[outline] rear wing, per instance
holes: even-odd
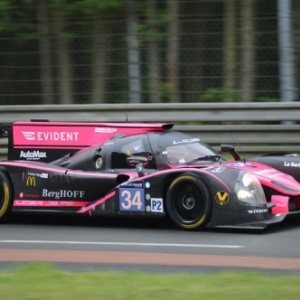
[[[160,132],[168,130],[172,128],[174,124],[146,123],[114,123],[64,122],[52,122],[45,120],[33,120],[25,122],[16,122],[12,124],[7,124],[0,126],[0,137],[8,137],[8,160],[30,160],[48,162],[58,159],[67,154],[73,153],[79,150],[96,144],[100,144],[108,140],[115,135],[129,135],[153,132]]]

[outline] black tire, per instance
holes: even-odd
[[[3,172],[4,171],[0,170],[0,223],[2,223],[6,221],[10,213],[12,205],[13,198],[11,184],[8,178]]]
[[[169,216],[176,225],[187,230],[198,230],[206,226],[210,219],[212,206],[211,197],[208,189],[204,182],[194,174],[184,173],[173,180],[167,191],[166,202],[167,211]]]

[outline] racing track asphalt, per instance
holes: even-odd
[[[176,229],[164,222],[149,220],[107,220],[102,221],[80,218],[66,218],[58,217],[37,218],[33,216],[16,216],[10,224],[0,225],[0,267],[6,267],[16,263],[31,261],[43,261],[52,262],[65,268],[74,269],[82,268],[87,269],[140,269],[148,271],[159,271],[170,272],[179,271],[198,272],[220,270],[261,270],[300,273],[300,220],[293,218],[282,224],[266,231],[209,230],[200,232],[188,232]]]

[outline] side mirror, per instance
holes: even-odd
[[[241,159],[240,155],[236,152],[234,147],[232,145],[222,144],[221,147],[221,153],[228,153],[233,157],[235,161],[241,160]]]
[[[12,125],[10,124],[4,124],[0,126],[0,138],[5,138],[9,136],[9,132],[11,129]]]
[[[137,172],[139,176],[140,177],[145,175],[144,170],[143,163],[148,162],[148,159],[146,157],[142,156],[131,156],[126,159],[127,164],[130,166],[135,166]]]

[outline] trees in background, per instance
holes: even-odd
[[[140,43],[138,33],[138,24],[139,24],[137,11],[133,0],[126,0],[126,12],[127,38],[126,36],[127,42],[127,48],[128,48],[127,52],[128,62],[127,60],[128,68],[128,86],[129,84],[128,102],[133,103],[141,103],[141,70],[140,55],[141,57],[140,50]]]
[[[229,101],[236,97],[237,88],[239,87],[238,99],[243,102],[250,102],[254,101],[255,60],[255,46],[256,42],[255,21],[255,0],[245,0],[240,2],[229,0],[224,0],[224,47],[223,92],[225,101]],[[240,58],[239,60],[237,54],[238,50],[238,45],[241,45]],[[237,11],[241,12],[238,18]],[[236,79],[240,77],[240,81]]]
[[[300,1],[298,1],[294,0],[293,11],[293,27],[294,49],[296,49],[296,50],[294,54],[295,60],[295,75],[298,79],[296,83],[296,87],[297,85],[299,90],[300,84],[300,50],[299,52],[300,46]],[[299,97],[299,92],[298,90],[298,95]]]
[[[38,22],[37,29],[39,37],[39,47],[40,67],[41,93],[42,95],[41,100],[42,104],[54,104],[53,91],[52,72],[51,63],[52,59],[51,58],[51,45],[50,36],[48,4],[48,0],[39,0],[37,7],[37,18]]]
[[[241,80],[240,97],[240,101],[245,102],[250,102],[254,101],[254,88],[255,56],[255,40],[254,21],[255,11],[254,13],[255,5],[255,0],[243,0],[241,3],[241,47],[242,45],[241,54]]]
[[[54,41],[55,57],[57,65],[57,86],[58,102],[61,104],[72,104],[74,101],[73,97],[74,93],[73,91],[72,72],[72,61],[70,47],[71,41],[71,37],[68,36],[67,25],[67,16],[68,12],[66,8],[66,2],[63,0],[54,0],[55,4],[52,8],[53,24],[53,33]]]
[[[159,37],[158,39],[159,34],[158,29],[159,22],[158,15],[157,3],[152,0],[147,0],[146,2],[147,24],[146,29],[147,27],[147,31],[146,40],[148,61],[147,68],[148,85],[149,93],[149,101],[152,103],[159,103],[161,100],[161,88],[160,77],[161,71],[160,64],[161,58],[160,60],[159,43]]]
[[[45,104],[148,102],[242,101],[247,102],[263,99],[278,99],[278,66],[277,13],[276,0],[222,0],[210,1],[196,0],[192,1],[176,0],[72,0],[0,0],[0,104]],[[299,0],[293,0],[294,8],[294,36],[296,64],[299,67]],[[299,87],[299,71],[297,82]]]
[[[167,0],[168,25],[167,28],[167,59],[166,63],[167,69],[167,82],[170,94],[170,102],[180,102],[179,93],[179,73],[178,69],[179,51],[179,0]]]
[[[237,87],[237,80],[236,82],[237,74],[237,23],[236,12],[237,8],[236,1],[228,0],[224,0],[224,44],[224,48],[223,55],[224,59],[223,80],[223,90],[229,92],[235,90]],[[225,98],[224,101],[231,101]]]
[[[123,4],[122,0],[97,1],[93,0],[75,0],[70,3],[64,0],[39,0],[37,15],[40,25],[40,33],[41,73],[43,92],[43,103],[53,103],[52,97],[49,96],[53,82],[51,74],[51,66],[56,65],[57,78],[56,83],[58,103],[65,104],[70,104],[74,103],[74,86],[75,84],[72,66],[74,64],[72,54],[72,43],[74,36],[72,28],[68,27],[69,21],[76,16],[80,18],[90,18],[89,27],[86,31],[91,38],[91,42],[87,45],[90,49],[90,59],[91,97],[90,102],[95,103],[105,103],[106,80],[107,68],[109,57],[109,48],[110,44],[109,33],[109,29],[107,25],[106,13],[119,8]],[[52,40],[52,48],[55,54],[52,58],[49,54],[50,44],[49,38]],[[83,23],[82,27],[88,27]]]

